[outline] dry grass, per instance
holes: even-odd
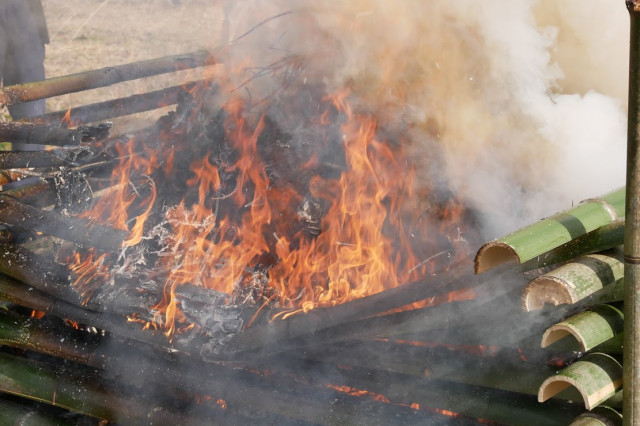
[[[190,52],[203,48],[211,48],[217,45],[220,31],[221,14],[216,2],[205,0],[183,0],[176,5],[173,0],[43,0],[51,41],[46,50],[45,68],[47,77],[59,76],[94,69],[174,54]],[[57,111],[80,105],[131,95],[177,84],[198,77],[195,72],[183,72],[179,74],[146,79],[54,98],[47,100],[47,111]],[[132,127],[140,127],[159,114],[139,114],[129,118],[116,120],[115,132]]]

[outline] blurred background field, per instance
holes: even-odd
[[[219,39],[222,17],[219,2],[203,0],[43,0],[51,42],[46,47],[45,69],[47,78],[175,54],[191,52],[203,48],[213,48]],[[47,112],[62,110],[77,106],[151,91],[199,78],[198,70],[122,83],[108,87],[47,99]],[[167,110],[153,113],[144,113],[117,120],[112,135],[119,130],[142,127]]]

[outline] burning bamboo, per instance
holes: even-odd
[[[209,51],[198,51],[196,52],[170,56],[95,70],[29,83],[7,86],[0,90],[0,107],[86,90],[112,85],[121,82],[187,69],[218,64],[216,60]]]
[[[41,125],[11,122],[0,123],[0,141],[22,144],[33,144],[59,146],[70,145],[77,145],[81,142],[100,140],[108,136],[108,132],[111,127],[111,123],[104,123],[94,126],[80,126],[74,129],[69,129],[61,127],[48,125]]]
[[[546,330],[542,338],[541,346],[544,348],[568,336],[573,336],[579,344],[582,351],[586,352],[622,333],[624,326],[624,318],[622,312],[617,308],[611,305],[597,305],[586,311],[582,312],[554,325]]]
[[[507,261],[515,261],[519,263],[523,263],[535,258],[572,240],[623,217],[625,201],[625,187],[599,198],[584,201],[578,206],[560,213],[514,232],[497,240],[491,241],[480,248],[476,256],[474,269],[476,273],[481,273]]]
[[[522,309],[528,312],[539,309],[546,303],[550,303],[554,305],[565,304],[574,304],[600,291],[606,291],[612,295],[619,294],[618,287],[622,286],[624,275],[624,264],[619,250],[612,251],[589,255],[579,258],[533,280],[524,288],[522,295]],[[604,294],[600,293],[599,298],[603,300]]]
[[[268,347],[272,350],[281,351],[285,342],[293,342],[298,338],[315,335],[326,329],[402,307],[421,300],[445,294],[452,291],[475,287],[510,276],[517,276],[511,267],[500,268],[491,274],[480,277],[464,273],[468,264],[463,264],[440,274],[394,288],[387,291],[358,299],[332,307],[313,310],[303,315],[295,315],[284,320],[273,321],[265,325],[248,328],[230,338],[225,347],[208,346],[204,350],[205,356],[213,360],[220,357],[240,357],[242,352],[250,353]],[[260,353],[266,355],[268,351]]]
[[[72,123],[90,123],[152,110],[173,105],[177,103],[179,94],[192,89],[198,82],[190,82],[183,85],[170,87],[146,93],[134,95],[128,97],[101,102],[96,103],[73,108],[63,111],[52,112],[39,116],[26,119],[31,123],[45,125],[51,125],[60,123],[68,119]]]
[[[585,404],[586,409],[591,410],[613,396],[622,389],[623,372],[620,363],[610,356],[602,353],[591,353],[545,380],[540,387],[538,394],[538,401],[544,402],[570,386],[574,386],[580,393]]]
[[[23,229],[41,232],[45,234],[54,236],[77,243],[83,246],[90,247],[100,250],[112,252],[119,250],[128,236],[128,232],[99,225],[86,220],[62,215],[54,212],[39,209],[20,202],[8,196],[0,196],[0,222]],[[10,250],[9,246],[2,249]]]

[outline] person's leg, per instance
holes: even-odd
[[[45,50],[35,23],[25,3],[21,1],[11,3],[7,10],[7,22],[3,22],[7,43],[4,68],[3,81],[4,86],[41,80],[45,79],[44,62]],[[29,117],[44,114],[45,110],[45,100],[39,100],[21,104],[17,104],[9,107],[9,111],[14,119]]]

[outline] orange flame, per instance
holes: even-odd
[[[326,109],[318,114],[317,123],[331,127],[328,111],[338,112],[344,119],[341,129],[346,167],[339,178],[312,177],[309,184],[309,194],[327,206],[321,221],[321,231],[316,238],[292,230],[292,224],[282,218],[282,211],[294,211],[304,197],[287,185],[273,186],[258,147],[258,140],[267,126],[263,116],[252,126],[244,116],[244,104],[237,98],[225,104],[225,134],[235,155],[229,164],[215,163],[210,152],[190,163],[190,175],[184,182],[192,191],[180,203],[165,210],[163,219],[170,229],[170,235],[163,240],[165,246],[156,266],[156,276],[165,276],[162,300],[155,307],[155,320],[169,338],[177,331],[176,324],[187,323],[176,298],[176,287],[188,283],[232,294],[247,285],[247,279],[264,258],[276,259],[267,270],[268,282],[262,290],[264,297],[260,303],[276,303],[287,310],[278,319],[319,307],[331,306],[383,291],[424,275],[434,266],[415,257],[412,243],[413,231],[406,229],[407,211],[415,205],[413,189],[414,174],[400,144],[394,145],[379,138],[376,120],[372,117],[354,113],[348,102],[348,91],[324,98]],[[153,151],[132,138],[127,144],[116,144],[121,163],[112,174],[112,190],[105,193],[84,216],[129,232],[125,247],[139,244],[144,238],[145,226],[158,196],[155,183],[148,177],[148,195],[142,199],[133,184],[133,177],[149,176],[156,172],[168,174],[174,172],[176,149],[172,146]],[[463,208],[453,203],[445,209],[441,231],[455,245],[464,246],[457,224]],[[76,285],[81,286],[98,273],[104,257],[96,258],[75,256],[72,269],[79,274]],[[472,298],[473,292],[459,291],[424,303],[441,303]],[[315,152],[301,162],[302,168],[313,168],[320,160]],[[218,207],[223,203],[235,205],[238,218]],[[223,177],[234,175],[233,189]]]

